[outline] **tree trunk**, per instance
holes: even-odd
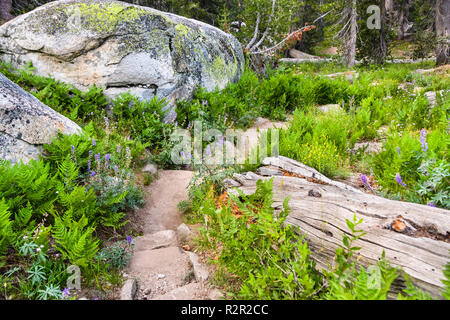
[[[386,30],[386,17],[385,0],[381,0],[380,3],[380,9],[381,7],[380,14],[380,20],[381,18],[380,24],[381,26],[380,31],[379,46],[378,50],[379,50],[377,57],[377,63],[380,64],[384,63],[387,55],[387,51]]]
[[[437,41],[436,52],[436,65],[442,65],[450,63],[449,54],[450,56],[450,51],[449,47],[450,41],[450,0],[437,0],[435,10],[435,20]]]
[[[6,21],[8,21],[14,18],[14,16],[10,13],[12,6],[12,0],[0,0],[0,19]]]
[[[357,9],[356,0],[352,0],[352,7],[351,18],[350,32],[347,50],[347,66],[352,68],[355,64],[356,49],[357,27]]]
[[[273,178],[274,208],[281,211],[284,199],[290,196],[289,205],[291,210],[286,222],[297,227],[305,236],[310,249],[319,269],[327,269],[329,265],[334,265],[335,250],[342,245],[342,237],[344,233],[351,235],[346,223],[346,219],[352,221],[354,214],[358,219],[363,218],[363,222],[358,228],[367,233],[353,244],[362,248],[359,252],[358,263],[365,267],[376,264],[384,250],[386,258],[393,266],[401,268],[408,274],[415,285],[435,297],[441,298],[441,291],[444,286],[440,279],[444,279],[443,268],[450,258],[450,211],[412,203],[391,200],[367,193],[343,183],[331,180],[313,169],[293,160],[280,156],[263,159],[264,167],[258,168],[257,173],[235,174],[234,181],[245,194],[252,194],[256,189],[256,180]],[[401,290],[404,286],[404,281],[400,276],[393,284],[391,295]],[[235,192],[230,187],[229,192]]]

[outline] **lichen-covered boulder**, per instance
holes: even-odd
[[[36,98],[12,82],[2,74],[0,72],[0,159],[9,160],[12,164],[21,160],[25,163],[32,159],[38,159],[42,151],[42,144],[50,144],[59,131],[64,134],[75,134],[81,132],[81,128],[76,124],[42,103]]]
[[[172,107],[177,99],[190,99],[196,86],[204,87],[208,90],[222,89],[231,81],[238,81],[244,68],[244,57],[241,45],[235,37],[205,23],[149,8],[111,0],[62,0],[48,3],[7,23],[0,27],[0,58],[19,66],[31,60],[39,75],[48,75],[56,79],[70,83],[83,91],[94,84],[104,88],[107,95],[112,96],[129,91],[141,98],[148,100],[154,97],[165,98]]]

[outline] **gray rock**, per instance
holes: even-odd
[[[368,153],[373,153],[377,154],[381,152],[383,144],[382,142],[372,141],[368,141],[370,142],[361,142],[355,143],[353,150],[352,148],[352,153],[354,153],[358,151],[358,150],[365,149],[365,152]]]
[[[355,71],[347,71],[343,72],[340,72],[332,74],[324,75],[332,79],[336,79],[342,77],[351,82],[352,82],[358,78],[359,77],[359,73]]]
[[[232,179],[226,178],[228,179],[224,179],[223,183],[226,188],[236,187],[240,187],[241,185],[240,183]]]
[[[437,103],[437,93],[436,91],[427,91],[429,92],[425,92],[425,95],[428,100],[430,104],[430,107],[433,108]],[[444,94],[444,90],[441,90],[437,92],[439,93],[442,96]]]
[[[86,90],[94,84],[105,89],[105,94],[112,97],[125,92],[130,92],[145,100],[149,100],[155,96],[166,99],[170,107],[172,117],[174,116],[173,107],[177,99],[189,99],[198,85],[208,90],[223,89],[230,81],[238,81],[243,71],[244,57],[241,45],[235,37],[205,23],[149,8],[112,0],[62,0],[48,3],[5,24],[0,27],[0,57],[18,67],[31,60],[38,74],[51,77],[74,85],[81,90]]]
[[[135,238],[135,252],[147,250],[153,250],[177,245],[177,237],[175,231],[171,230],[164,230],[152,234],[139,237]]]
[[[329,105],[325,105],[318,107],[319,110],[324,113],[327,113],[331,111],[335,112],[338,111],[342,110],[340,105],[338,104],[327,104]]]
[[[142,168],[142,172],[144,173],[148,173],[152,175],[156,174],[157,172],[157,165],[152,163],[148,163]]]
[[[126,280],[122,287],[120,295],[120,300],[134,300],[137,290],[137,283],[136,279],[129,279],[127,280]]]
[[[25,163],[32,159],[38,159],[42,151],[42,144],[50,144],[59,131],[64,134],[75,134],[80,132],[81,128],[76,124],[42,103],[32,95],[24,90],[0,73],[0,158],[10,161],[11,163],[15,163],[21,160]]]
[[[193,267],[196,280],[200,282],[205,281],[209,279],[209,272],[207,268],[202,264],[200,262],[198,257],[195,253],[187,251],[185,252],[188,256]]]
[[[191,235],[191,231],[187,225],[183,223],[184,224],[179,225],[177,229],[177,232],[178,238],[181,242],[182,241],[186,239]]]

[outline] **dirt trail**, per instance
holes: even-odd
[[[145,190],[147,195],[146,206],[136,213],[143,225],[144,236],[134,239],[135,251],[126,271],[130,278],[138,279],[137,291],[134,299],[172,299],[176,300],[183,299],[187,300],[202,299],[214,299],[219,297],[218,292],[210,288],[207,282],[208,274],[205,267],[197,263],[195,253],[186,252],[181,248],[176,230],[182,223],[182,218],[177,206],[179,202],[188,199],[187,190],[188,185],[193,175],[192,171],[168,171],[158,171],[158,178]]]
[[[187,188],[193,176],[192,171],[172,170],[158,171],[158,178],[146,190],[146,206],[136,213],[136,218],[144,235],[133,240],[134,244],[134,254],[126,271],[130,279],[136,279],[138,284],[136,294],[134,292],[133,285],[124,286],[122,290],[122,297],[138,299],[152,299],[156,300],[165,299],[185,300],[204,299],[218,299],[223,295],[217,290],[211,288],[208,282],[209,276],[208,270],[200,261],[198,256],[192,252],[184,251],[180,246],[182,233],[190,232],[185,225],[183,231],[179,228],[182,223],[182,216],[177,207],[178,203],[184,200],[188,200]],[[278,128],[285,127],[287,123],[273,122],[259,117],[253,126],[244,133],[248,138],[251,147],[256,147],[261,132],[257,131],[274,127]]]
[[[178,226],[182,223],[181,215],[177,207],[179,202],[188,199],[187,190],[188,185],[193,175],[191,171],[171,170],[159,171],[157,180],[152,183],[146,190],[148,197],[146,200],[146,206],[137,213],[142,216],[144,224],[143,228],[144,234],[149,234],[165,230],[176,230]]]

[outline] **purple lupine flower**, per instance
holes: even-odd
[[[96,141],[94,137],[92,140],[92,145],[95,146],[96,146]]]
[[[92,158],[93,152],[92,150],[89,150],[89,158]]]
[[[75,146],[71,145],[72,154],[76,153],[75,152]]]
[[[117,153],[120,153],[121,151],[121,145],[117,145]]]
[[[101,160],[101,154],[99,153],[97,154],[95,154],[95,160],[98,162],[102,161]]]
[[[425,153],[428,149],[428,145],[426,141],[426,139],[427,131],[424,129],[422,129],[420,133],[420,141],[423,153],[424,151]]]
[[[109,153],[105,155],[105,166],[108,167],[110,159],[110,154]]]
[[[66,289],[62,290],[62,298],[64,299],[70,296],[70,289],[68,288],[64,288]]]
[[[96,172],[95,171],[91,171],[90,177],[94,177],[96,174]]]
[[[367,186],[372,192],[373,190],[370,186],[370,185],[367,180],[367,176],[364,174],[361,175],[361,180],[365,186]]]
[[[126,238],[127,243],[130,245],[131,245],[132,241],[132,237],[128,235]]]
[[[399,146],[397,146],[397,152],[399,156],[400,158],[401,156],[401,154]]]
[[[225,113],[224,122],[228,121],[227,120],[228,115],[229,114]]]
[[[426,205],[432,207],[437,207],[431,202]]]
[[[117,177],[118,171],[118,166],[116,165],[115,164],[114,169],[115,174]]]
[[[88,171],[90,171],[91,167],[91,161],[89,158],[88,163]]]
[[[187,128],[189,131],[191,127],[191,123],[189,123],[187,127]]]
[[[104,117],[106,127],[109,127],[109,121],[108,117]]]
[[[395,179],[399,185],[401,185],[405,187],[406,185],[402,180],[400,173],[396,173]]]
[[[185,158],[185,154],[183,150],[182,152],[181,150],[180,155],[182,158]]]

